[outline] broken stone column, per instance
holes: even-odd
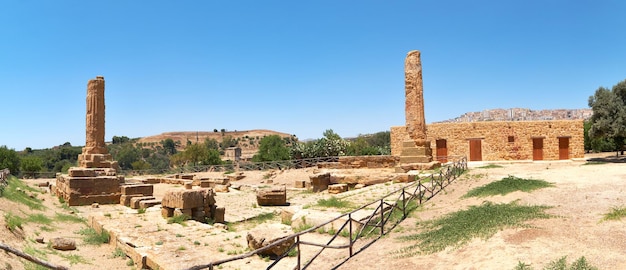
[[[424,108],[424,102],[421,59],[419,51],[410,51],[405,60],[405,104],[406,130],[411,140],[403,142],[400,160],[401,164],[414,164],[421,169],[428,169],[438,167],[439,162],[433,162],[432,151],[430,144],[426,137],[426,126]],[[399,171],[404,171],[399,167],[397,167]]]
[[[94,203],[105,204],[112,204],[120,202],[120,186],[123,182],[124,178],[116,175],[118,168],[117,162],[112,160],[111,156],[108,152],[104,139],[105,129],[105,114],[104,87],[105,85],[103,76],[97,76],[96,78],[88,81],[87,89],[86,112],[86,144],[81,153],[78,157],[79,167],[71,167],[68,172],[68,175],[57,175],[56,188],[55,187],[56,195],[63,198],[70,206],[81,205],[86,205]]]

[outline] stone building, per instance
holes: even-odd
[[[556,120],[552,121],[497,121],[454,123],[435,123],[427,125],[427,137],[433,147],[433,153],[436,159],[442,162],[447,162],[446,156],[466,156],[469,161],[527,160],[564,160],[584,157],[583,120]],[[391,151],[393,156],[400,156],[402,149],[402,144],[408,137],[405,126],[391,127]]]
[[[224,160],[236,161],[240,161],[242,156],[242,152],[241,148],[237,147],[229,147],[225,149],[224,154]]]

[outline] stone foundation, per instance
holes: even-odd
[[[88,205],[93,203],[106,204],[116,204],[120,202],[120,184],[124,182],[124,177],[102,175],[103,170],[99,169],[70,168],[71,175],[86,175],[84,176],[74,176],[57,174],[55,192],[56,196],[62,198],[67,202],[69,206]]]

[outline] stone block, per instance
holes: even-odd
[[[318,173],[320,174],[316,174],[309,176],[311,184],[312,187],[314,192],[317,192],[322,191],[327,189],[329,184],[330,184],[331,177],[330,173]]]
[[[165,218],[173,217],[174,212],[174,208],[164,207],[161,208],[161,213],[164,219]]]
[[[206,195],[206,191],[199,189],[194,190],[173,190],[167,191],[163,197],[162,201],[162,205],[166,207],[184,209],[188,209],[200,207],[204,206],[204,199]]]
[[[416,177],[416,175],[411,174],[399,173],[401,174],[397,174],[393,179],[394,182],[406,183],[415,181]]]
[[[96,177],[96,171],[94,170],[82,168],[75,167],[71,167],[68,171],[68,175],[71,177]]]
[[[181,216],[183,215],[188,217],[191,218],[193,213],[192,210],[193,209],[182,209],[176,208],[175,210],[174,208],[173,215],[174,217]]]
[[[286,236],[293,234],[293,230],[288,226],[281,224],[262,224],[249,231],[246,238],[250,249],[253,250],[260,249],[278,241],[283,241],[282,243],[265,250],[258,254],[260,255],[273,256],[281,256],[294,244],[295,240],[294,238],[289,238],[288,240],[284,240]]]
[[[229,192],[229,190],[228,185],[216,184],[214,188],[212,189],[216,192],[225,193]]]
[[[217,207],[215,210],[213,217],[214,222],[217,223],[224,223],[225,219],[225,208],[223,207]]]
[[[121,194],[124,195],[143,194],[141,195],[149,196],[153,195],[153,191],[154,189],[153,185],[149,184],[135,184],[133,185],[125,185],[121,186]]]
[[[294,187],[297,188],[306,188],[306,181],[304,180],[296,180],[294,183]]]
[[[286,198],[286,188],[284,186],[278,187],[257,190],[257,204],[261,206],[278,206],[287,205]]]
[[[216,195],[213,189],[203,189],[202,191],[204,195],[204,201],[203,205],[205,208],[214,205],[216,202],[215,197]]]
[[[151,207],[156,205],[160,205],[161,204],[161,200],[155,199],[151,199],[153,200],[145,200],[139,201],[139,209],[143,209]]]
[[[143,197],[143,195],[141,194],[135,194],[131,195],[121,195],[120,198],[120,204],[125,206],[130,207],[130,202],[131,198],[138,197]]]
[[[156,199],[152,196],[144,196],[140,197],[134,197],[130,199],[130,207],[133,209],[139,209],[140,207],[140,202],[146,200],[152,200]]]
[[[193,174],[186,174],[184,175],[180,175],[180,179],[189,180],[193,180],[194,176]]]
[[[335,194],[342,193],[348,191],[348,185],[346,184],[334,184],[328,186],[328,192],[331,194]]]

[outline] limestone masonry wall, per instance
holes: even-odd
[[[431,145],[433,149],[433,156],[436,152],[436,141],[440,139],[446,140],[447,156],[470,156],[469,139],[481,139],[482,160],[486,161],[507,160],[533,160],[533,138],[543,138],[543,160],[559,160],[559,138],[568,138],[569,142],[568,147],[569,153],[567,158],[584,158],[583,120],[560,120],[558,121],[541,121],[481,122],[451,123],[439,123],[427,125],[427,139],[431,141]],[[405,126],[391,127],[391,151],[394,156],[399,156],[402,149],[402,142],[408,138]]]

